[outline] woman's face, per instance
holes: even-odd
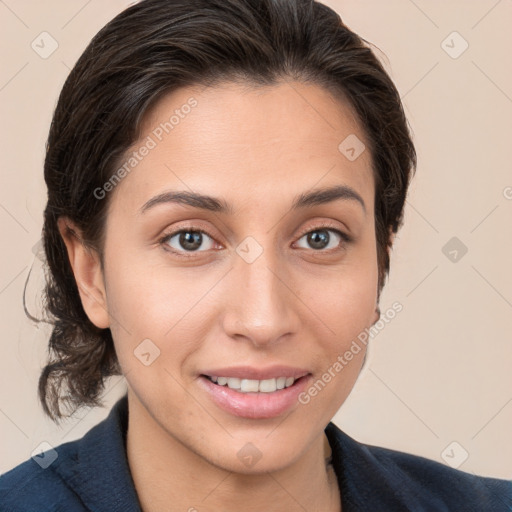
[[[203,459],[234,472],[262,472],[286,467],[311,448],[352,389],[364,360],[364,346],[348,360],[344,356],[358,335],[376,321],[378,272],[374,218],[374,187],[369,150],[362,150],[365,137],[349,108],[319,87],[295,82],[257,89],[230,84],[208,88],[183,88],[161,99],[145,117],[142,136],[126,160],[125,172],[118,172],[119,182],[113,190],[107,216],[104,267],[106,307],[118,357],[131,394],[157,428]],[[213,199],[172,201],[171,193],[206,195]],[[339,186],[337,195],[310,194]],[[210,377],[224,377],[215,384]]]

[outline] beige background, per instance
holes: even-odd
[[[512,110],[511,32],[512,0],[449,1],[405,0],[328,0],[350,27],[380,48],[387,67],[402,94],[418,148],[419,166],[407,203],[405,223],[394,248],[390,278],[380,303],[383,312],[398,300],[404,308],[372,341],[368,363],[346,403],[334,421],[357,440],[422,455],[440,461],[459,461],[469,453],[460,470],[512,479],[512,271],[512,183],[511,160]],[[122,378],[112,379],[106,397],[107,408],[83,412],[59,428],[44,418],[36,396],[37,379],[46,348],[47,331],[35,327],[25,318],[22,306],[22,290],[30,269],[29,308],[42,284],[41,263],[33,254],[40,235],[45,194],[42,172],[44,146],[55,102],[68,72],[93,35],[130,2],[121,0],[50,0],[0,1],[2,67],[0,71],[1,143],[0,233],[2,241],[0,280],[1,343],[0,374],[0,473],[28,458],[43,440],[54,446],[79,437],[106,415],[111,404],[125,391]],[[44,60],[30,46],[44,30],[58,42],[57,50]],[[453,263],[441,250],[453,236],[469,249]],[[470,46],[455,59],[466,42]]]

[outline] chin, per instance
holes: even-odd
[[[205,459],[218,468],[238,474],[251,475],[265,474],[282,470],[290,466],[299,458],[304,447],[289,443],[288,446],[283,446],[283,443],[268,443],[264,446],[249,441],[245,443],[234,443],[234,447],[228,447],[224,450],[217,450]]]
[[[237,430],[230,427],[231,437],[227,435],[222,435],[217,439],[210,437],[203,438],[202,453],[196,452],[210,463],[225,470],[241,474],[254,475],[282,470],[294,464],[311,446],[319,434],[324,431],[320,426],[317,432],[312,425],[306,426],[303,421],[292,420],[293,414],[282,422],[263,425],[249,426]]]

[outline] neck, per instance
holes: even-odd
[[[212,464],[175,439],[156,422],[133,394],[129,392],[129,420],[127,436],[127,455],[131,473],[143,512],[170,512],[179,511],[202,512],[211,511],[240,512],[254,512],[263,510],[299,512],[307,511],[341,512],[340,497],[336,477],[331,465],[326,463],[326,449],[330,450],[325,434],[321,435],[302,457],[284,469],[260,474],[241,474],[228,471]]]

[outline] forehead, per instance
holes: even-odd
[[[183,87],[164,96],[147,112],[141,125],[140,138],[127,153],[125,163],[132,154],[139,153],[133,166],[114,191],[113,200],[127,203],[130,209],[139,208],[154,195],[173,189],[187,190],[223,197],[239,211],[260,201],[262,206],[273,198],[277,200],[289,195],[295,197],[306,190],[342,184],[352,187],[363,196],[368,207],[373,207],[373,176],[370,153],[364,132],[349,104],[340,97],[335,99],[329,92],[319,86],[295,82],[283,82],[272,86],[254,87],[246,84],[228,83],[212,87],[199,86]]]

